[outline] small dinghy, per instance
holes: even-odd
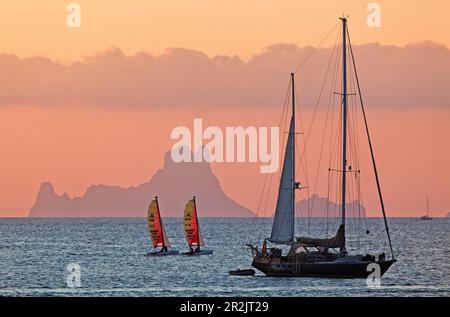
[[[148,210],[148,215],[147,220],[148,228],[150,236],[154,250],[146,254],[146,256],[161,256],[178,255],[179,251],[174,250],[170,250],[171,246],[169,241],[161,218],[157,196],[150,204]],[[160,246],[161,249],[157,250]]]
[[[184,227],[185,237],[190,250],[187,252],[183,253],[184,255],[191,256],[208,255],[213,254],[213,250],[200,249],[205,246],[205,244],[201,234],[197,213],[196,202],[194,195],[193,199],[189,200],[185,208],[184,217]]]
[[[255,275],[255,270],[251,269],[242,269],[244,270],[239,269],[238,270],[230,271],[229,270],[229,275],[238,276],[251,276]]]

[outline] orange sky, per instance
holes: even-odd
[[[0,148],[2,155],[0,189],[2,196],[0,203],[0,216],[26,216],[32,204],[42,181],[52,181],[58,194],[66,192],[72,196],[83,194],[89,185],[100,183],[125,186],[137,185],[149,179],[157,169],[162,167],[164,152],[175,143],[170,138],[170,131],[174,125],[192,126],[192,118],[199,116],[204,119],[204,125],[230,126],[239,125],[277,125],[280,115],[279,109],[262,112],[255,118],[256,109],[251,107],[245,110],[236,108],[229,112],[219,114],[213,110],[199,112],[195,109],[178,110],[176,118],[171,111],[164,110],[142,111],[113,111],[65,107],[57,109],[26,107],[1,109],[0,124]],[[437,110],[420,108],[413,110],[368,110],[387,208],[391,216],[422,215],[425,208],[425,196],[430,196],[434,216],[443,216],[449,211],[450,165],[450,150],[448,145],[450,110]],[[226,193],[247,207],[256,210],[264,178],[259,172],[259,163],[247,165],[224,163],[215,163],[213,169]],[[371,216],[379,215],[375,188],[367,154],[364,154],[363,179],[364,202]],[[311,140],[309,163],[312,169],[316,151],[320,138],[320,133]],[[326,188],[322,180],[318,193],[325,196]],[[311,118],[311,113],[305,113],[305,121]]]
[[[66,6],[70,1],[63,0],[15,1],[0,1],[2,16],[0,20],[0,52],[11,53],[19,56],[42,55],[65,61],[78,59],[83,55],[90,55],[109,47],[120,47],[127,55],[140,51],[149,51],[157,54],[169,47],[184,47],[198,49],[210,55],[222,54],[237,55],[248,58],[266,46],[281,42],[295,43],[300,46],[316,45],[337,21],[337,17],[344,12],[350,16],[352,36],[355,44],[372,42],[400,45],[418,41],[429,40],[450,46],[448,14],[450,10],[450,3],[446,0],[433,0],[431,6],[428,0],[379,0],[375,1],[349,0],[336,1],[332,0],[283,0],[279,1],[259,0],[238,1],[234,0],[85,0],[72,1],[81,4],[81,29],[70,29],[66,27]],[[370,28],[366,27],[367,3],[378,2],[381,7],[381,28]]]
[[[198,50],[212,56],[219,54],[237,55],[246,60],[261,52],[263,48],[278,43],[293,43],[299,46],[316,45],[337,21],[343,11],[350,15],[352,40],[354,44],[375,42],[402,46],[416,41],[430,40],[450,47],[449,20],[450,2],[435,0],[432,7],[428,1],[395,0],[376,1],[382,7],[382,28],[370,30],[365,23],[367,1],[281,1],[249,0],[245,1],[223,0],[115,0],[79,0],[82,10],[82,29],[68,29],[65,24],[67,1],[45,0],[31,1],[1,1],[0,6],[0,52],[23,57],[41,55],[67,64],[111,47],[118,47],[128,55],[143,51],[160,54],[170,47],[182,47]],[[171,128],[180,125],[190,126],[194,117],[202,117],[207,124],[220,126],[277,125],[281,108],[255,108],[258,101],[247,107],[210,108],[190,106],[179,107],[119,108],[81,104],[67,105],[57,86],[50,86],[55,92],[55,99],[40,98],[40,80],[33,94],[21,91],[21,87],[35,80],[44,71],[51,75],[54,70],[42,61],[21,60],[22,65],[35,65],[25,70],[27,82],[16,84],[14,68],[0,69],[0,216],[27,216],[42,181],[52,181],[57,192],[81,196],[91,183],[130,186],[146,182],[163,163],[163,155],[174,143],[170,138]],[[448,139],[450,132],[450,104],[439,104],[439,95],[432,106],[384,105],[380,108],[369,108],[369,117],[388,211],[391,216],[418,216],[424,213],[426,195],[430,197],[433,216],[443,216],[450,211],[450,149]],[[256,208],[264,177],[259,172],[259,165],[214,164],[213,168],[225,192],[234,199],[252,210]],[[379,216],[373,179],[369,177],[364,184],[366,206],[370,216]],[[423,80],[429,89],[438,89],[447,82],[433,78],[434,70]],[[449,58],[436,48],[429,65],[438,69],[440,58]],[[417,88],[412,82],[404,81],[403,90],[417,93]],[[16,95],[37,96],[36,101],[24,99],[14,103]],[[366,67],[362,75],[363,79],[379,73]],[[448,62],[438,78],[449,78]],[[102,65],[107,69],[116,62],[115,56],[106,62]],[[276,89],[285,87],[286,81],[274,89],[280,100],[285,96]],[[399,80],[386,69],[386,80]],[[312,113],[305,111],[305,122],[309,122]],[[90,86],[81,75],[80,83]],[[319,186],[319,193],[323,195],[326,188]],[[413,66],[419,50],[409,63]],[[319,144],[318,134],[311,144]],[[70,71],[79,74],[74,66]],[[99,103],[104,102],[100,92]],[[268,77],[275,73],[271,68]],[[264,87],[264,77],[260,84]],[[250,68],[245,64],[242,69]]]

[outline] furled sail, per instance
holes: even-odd
[[[285,153],[281,178],[280,181],[275,215],[270,238],[269,241],[273,243],[284,244],[290,244],[294,239],[294,209],[292,201],[293,199],[294,182],[293,159],[295,142],[294,129],[294,117],[291,118],[289,133]]]
[[[302,245],[303,246],[319,247],[332,248],[341,248],[345,246],[345,227],[344,225],[340,225],[337,232],[335,236],[331,238],[320,239],[320,238],[298,237],[297,238],[297,243]]]
[[[156,198],[150,203],[148,210],[148,216],[147,220],[149,233],[152,241],[153,247],[170,247],[170,244],[166,234],[162,220],[160,214],[158,202]]]
[[[190,247],[194,245],[197,246],[204,246],[204,244],[199,225],[196,207],[195,198],[189,200],[185,207],[184,216],[184,227],[185,237],[187,242]]]

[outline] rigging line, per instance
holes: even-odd
[[[341,57],[341,45],[337,45],[338,52],[336,56],[334,73],[333,74],[333,81],[331,85],[331,89],[329,99],[331,98],[332,104],[332,109],[330,129],[330,137],[329,158],[328,167],[330,168],[334,163],[335,147],[333,134],[334,130],[335,121],[335,117],[334,113],[337,111],[336,100],[333,91],[337,85],[338,69],[339,65],[339,61]],[[332,189],[333,187],[336,192],[339,185],[335,186],[336,179],[334,173],[330,173],[330,171],[327,172],[331,175],[330,180],[328,187],[327,208],[332,205],[331,215],[330,213],[328,217],[336,218],[336,210],[339,206],[336,204],[331,204],[331,201],[337,201],[336,198],[337,196]],[[340,131],[341,126],[339,122],[341,118],[341,107],[339,107],[339,114],[336,119],[337,121],[338,133],[335,138],[337,139],[340,134],[339,129]],[[327,227],[329,227],[328,220],[329,220],[327,216]],[[339,36],[341,33],[339,30]]]
[[[341,147],[337,146],[342,143],[342,109],[340,109],[338,123],[337,133],[335,137],[334,141],[332,140],[332,159],[331,165],[335,165],[333,164],[339,165],[339,163],[341,156]],[[340,106],[342,106],[343,102],[341,99]]]
[[[289,80],[288,86],[289,85],[286,96],[284,109],[284,113],[280,119],[279,126],[284,130],[287,124],[288,112],[288,108],[289,96],[291,92],[291,84]],[[264,206],[264,213],[266,213],[271,190],[272,190],[272,184],[273,176],[274,172],[270,174],[268,190]],[[282,143],[283,145],[285,142],[285,135],[283,132]],[[284,161],[284,156],[283,158],[283,163]]]
[[[338,25],[340,25],[340,22],[338,22],[326,35],[315,47],[313,47],[311,51],[306,57],[295,70],[294,73],[296,73],[309,59],[317,50],[330,35],[331,35]]]
[[[364,201],[363,192],[361,190],[361,174],[359,177],[359,184],[358,182],[359,188],[359,194],[361,205],[364,206]],[[365,229],[368,230],[368,225],[367,216],[364,208],[363,218],[365,226]]]
[[[355,150],[355,158],[356,170],[360,170],[360,162],[358,153],[360,148],[359,133],[359,114],[357,106],[356,96],[352,96],[351,100],[351,104],[353,115],[353,120],[352,118],[353,126],[355,147],[354,152]],[[361,214],[361,205],[363,204],[362,200],[361,187],[361,175],[362,174],[358,173],[355,181],[356,185],[358,206],[357,207],[359,223],[359,228],[363,227],[362,226],[362,222],[364,221],[366,232],[367,230],[367,221],[366,216]],[[350,71],[350,78],[352,91],[356,91],[356,87],[354,75]]]
[[[300,161],[295,172],[295,175],[297,175],[299,171],[299,167],[301,166],[306,180],[308,200],[307,199],[308,219],[310,215],[309,189],[309,181],[307,165],[307,161],[305,153],[306,153],[306,142],[303,142],[303,156],[300,151],[298,149],[299,153]],[[304,124],[301,113],[301,109],[300,105],[302,101],[299,97],[296,90],[294,91],[297,102],[296,105],[299,113],[299,117],[300,123],[303,128]],[[296,144],[297,149],[301,148],[297,145],[297,139],[295,140]],[[308,224],[308,231],[309,229],[309,222]]]
[[[330,175],[333,175],[329,172],[328,171],[327,178],[328,182],[327,183],[327,196],[326,213],[326,219],[325,217],[326,225],[326,236],[328,236],[328,225],[329,207],[329,201],[330,183]]]
[[[355,149],[357,154],[360,153],[359,150],[360,149],[359,142],[359,131],[358,127],[359,127],[357,102],[356,97],[354,94],[352,99],[353,115],[353,119],[354,127],[353,127],[355,135],[355,140],[356,144],[355,145],[356,149]],[[351,75],[351,80],[352,90],[355,91],[356,89],[355,80],[353,75]],[[360,166],[359,156],[357,155],[356,159],[358,160],[356,161],[358,170],[359,170]]]
[[[281,117],[279,123],[282,129],[284,129],[286,125],[288,114],[287,108],[289,96],[291,91],[291,79],[290,79],[288,84],[288,88],[287,93],[285,98],[285,102],[284,109],[286,109],[284,112],[284,116]],[[268,201],[272,187],[273,173],[270,174],[269,182],[268,191],[265,202],[264,209],[264,215],[267,209]],[[284,144],[285,136],[283,132],[282,143],[283,144]],[[283,158],[283,163],[284,161],[284,156]]]
[[[319,172],[322,159],[323,150],[326,136],[326,132],[327,128],[331,102],[331,91],[330,93],[327,108],[325,123],[324,128],[324,132],[322,138],[321,146],[317,168],[313,191],[313,195],[316,194],[317,189]],[[328,74],[334,55],[337,51],[337,46],[336,44],[339,37],[340,32],[338,32],[335,43],[334,48],[330,57],[326,72],[317,103],[318,104],[320,103],[320,99],[326,83],[327,77],[328,79]],[[311,208],[313,210],[316,196],[313,197],[311,204]],[[311,132],[309,130],[308,134],[309,136]],[[332,77],[333,82],[334,77]],[[333,75],[334,76],[335,72]],[[315,117],[315,112],[314,115]]]
[[[330,143],[328,159],[328,167],[330,170],[332,163],[333,152],[332,148],[333,144],[334,116],[336,106],[333,91],[336,84],[337,76],[338,69],[341,49],[340,45],[335,44],[337,54],[336,55],[333,72],[331,84],[331,88],[329,93],[328,100],[329,106],[331,103],[331,109],[330,132]],[[331,190],[334,178],[334,173],[332,173],[328,170],[327,194],[326,211],[326,234],[328,237],[329,229],[329,218],[333,216],[334,218],[335,210],[335,206],[330,211],[330,203],[332,200],[331,196],[332,194]],[[339,30],[337,39],[339,38],[341,33]]]
[[[311,136],[311,132],[318,109],[320,102],[328,76],[329,70],[330,70],[331,62],[335,53],[336,49],[333,49],[328,63],[327,68],[321,88],[319,96],[315,107],[312,120],[309,126],[307,135],[305,140],[303,152],[300,159],[303,163],[303,157],[305,157],[305,165],[307,164],[306,159],[306,148],[309,142],[310,136]],[[312,201],[310,201],[309,184],[309,179],[307,179],[308,185],[307,193],[308,195],[308,230],[310,229],[311,219],[311,215],[315,200],[315,196],[313,196]],[[313,194],[316,193],[317,186],[318,180],[318,175],[319,171],[317,171],[316,179],[314,187]],[[327,112],[327,118],[328,120],[329,108],[330,104],[329,102]],[[338,35],[336,38],[334,47],[337,47],[336,42],[337,44]],[[305,174],[308,171],[307,166],[305,166],[306,170]],[[298,173],[299,168],[298,166],[296,173]],[[321,148],[323,151],[323,144]],[[339,32],[338,36],[341,33]],[[319,166],[320,168],[320,161]],[[321,153],[320,156],[321,158]]]
[[[356,188],[357,192],[358,204],[357,208],[359,223],[358,221],[359,228],[362,228],[362,220],[361,207],[362,201],[361,203],[360,190],[360,174],[358,174],[357,177],[357,181]],[[367,231],[367,228],[366,229]]]
[[[342,111],[343,99],[340,98],[339,107],[338,112],[339,110],[339,115],[337,124],[337,128],[338,132],[335,137],[335,139],[333,142],[333,136],[331,136],[330,152],[330,163],[333,164],[337,164],[338,166],[338,161],[340,156],[336,157],[333,155],[340,155],[340,147],[338,146],[341,142],[342,132]],[[335,85],[337,85],[337,79],[336,77]],[[337,162],[333,162],[333,159],[337,160],[336,161]],[[331,135],[333,134],[333,131],[331,131]]]
[[[257,216],[260,220],[261,219],[261,206],[265,191],[266,192],[267,191],[266,199],[264,209],[262,212],[262,217],[264,218],[266,216],[267,204],[268,199],[270,195],[271,189],[271,185],[274,172],[269,175],[266,174],[264,183],[260,197],[257,209]],[[287,104],[289,95],[290,87],[290,83],[289,81],[288,87],[285,98],[282,112],[280,118],[279,122],[279,126],[281,126],[283,119],[287,113]],[[261,237],[261,231],[264,225],[264,224],[261,220],[259,222],[258,220],[259,225],[258,227],[260,239]],[[269,178],[269,183],[267,187],[266,188],[267,181]],[[284,133],[283,136],[284,138]]]
[[[343,113],[343,109],[342,104],[343,106],[343,100],[341,100],[340,111],[340,116],[338,133],[337,138],[337,144],[342,144],[343,140]],[[346,203],[342,201],[342,195],[338,194],[342,192],[342,183],[339,179],[339,177],[337,177],[337,184],[338,182],[337,190],[338,188],[337,195],[338,201],[340,201],[342,207],[342,203]],[[336,164],[339,166],[338,162],[341,162],[343,157],[342,152],[342,147],[338,146],[337,145],[337,149]],[[341,211],[340,209],[338,215],[339,215]]]
[[[333,146],[332,139],[333,141],[334,120],[334,114],[336,106],[335,105],[335,100],[334,96],[333,91],[337,84],[337,79],[339,62],[337,61],[340,59],[341,55],[341,45],[339,45],[338,48],[338,53],[336,56],[335,67],[333,75],[334,76],[329,97],[330,98],[332,99],[332,119],[330,129],[330,148],[329,163],[329,167],[331,167],[333,150]],[[339,35],[341,34],[339,31]]]
[[[349,114],[350,114],[349,118],[351,122],[349,122],[349,128],[351,131],[351,150],[353,150],[352,156],[353,164],[356,168],[356,170],[359,170],[358,141],[358,130],[356,124],[357,120],[356,109],[356,101],[353,95],[349,98],[350,104]],[[353,75],[349,76],[350,80],[350,88],[351,88],[353,92],[355,87],[354,83],[354,80]]]
[[[349,199],[350,197],[349,202],[350,215],[353,219],[352,218],[351,222],[353,226],[354,234],[356,238],[356,244],[359,248],[358,242],[359,244],[358,238],[359,240],[359,232],[358,227],[356,214],[355,197],[355,184],[353,178],[348,182],[350,183],[349,190],[350,194]]]
[[[336,104],[336,98],[334,98],[334,94],[330,91],[330,96],[332,99],[332,120],[330,128],[330,144],[329,167],[330,167],[334,164],[338,164],[335,161],[339,159],[340,146],[338,149],[337,145],[339,141],[342,134],[341,132],[342,126],[342,101]],[[330,188],[331,199],[326,204],[332,204],[332,218],[334,219],[333,223],[335,223],[337,218],[339,214],[339,194],[341,182],[340,182],[338,177],[331,173]],[[338,68],[342,50],[342,45],[338,45],[338,53],[336,57],[335,68],[335,75],[332,87],[333,91],[336,86],[337,88],[339,70]],[[333,138],[334,126],[334,113],[336,111],[338,112],[337,121],[337,133]],[[338,203],[331,203],[332,200]],[[338,107],[338,110],[335,109]]]
[[[305,176],[306,183],[307,199],[307,216],[308,220],[307,225],[307,233],[310,234],[311,216],[311,204],[310,200],[309,179],[309,175],[308,171],[306,151],[307,141],[309,138],[309,133],[306,138],[303,134],[304,139],[303,146],[303,153],[299,152],[300,162],[299,166],[297,166],[296,175],[298,174],[300,166],[301,165],[303,173]],[[298,97],[297,91],[295,91],[296,97],[298,101],[296,105],[299,113],[301,113],[302,105],[302,99]],[[305,126],[303,120],[303,116],[299,115],[301,126]],[[317,110],[318,105],[317,103],[315,112]],[[313,122],[312,122],[310,126],[311,127]],[[296,147],[299,148],[301,147]]]
[[[331,58],[328,64],[326,73],[321,88],[314,110],[311,122],[308,128],[308,130],[306,134],[305,145],[305,151],[308,144],[309,144],[309,140],[311,133],[312,128],[316,117],[317,112],[320,102],[322,94],[324,90],[325,83],[331,62]],[[339,52],[338,55],[340,55],[340,45],[338,46],[337,43],[341,33],[340,28],[337,34],[334,47],[338,47],[339,48]],[[332,50],[332,57],[334,54]],[[302,157],[301,155],[300,159],[301,161]]]
[[[280,126],[284,117],[287,106],[287,102],[289,94],[289,84],[288,87],[285,98],[282,112],[280,118],[278,127],[279,126]],[[266,175],[262,191],[258,204],[257,211],[257,215],[258,215],[264,195],[266,187],[267,179],[268,179],[270,175],[266,174]],[[263,211],[263,215],[264,217],[264,213]],[[272,174],[274,173],[269,173]]]
[[[394,255],[390,234],[386,215],[385,208],[378,175],[374,154],[369,131],[368,126],[366,115],[361,92],[356,66],[349,35],[348,28],[347,30],[347,34],[350,46],[351,57],[358,89],[358,92],[360,99],[361,108],[364,120],[370,150],[377,186],[379,197],[383,215],[385,227],[389,243],[392,259],[395,260]]]
[[[355,167],[354,169],[358,171],[360,166],[359,161],[359,146],[358,129],[357,118],[358,120],[356,101],[356,95],[351,95],[349,99],[349,123],[348,130],[349,128],[350,157],[351,165]],[[355,217],[353,220],[353,224],[355,231],[357,234],[357,242],[360,243],[361,235],[361,213],[360,184],[359,186],[360,179],[358,174],[356,172],[355,177],[356,178],[351,180],[353,200],[358,204],[351,207],[354,208]],[[349,80],[351,91],[356,91],[356,87],[353,73],[349,70]]]

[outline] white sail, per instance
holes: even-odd
[[[273,243],[284,244],[290,244],[294,239],[294,212],[293,203],[294,179],[293,162],[295,135],[293,116],[291,119],[288,139],[287,141],[283,165],[282,173],[280,181],[275,216],[269,241]]]

